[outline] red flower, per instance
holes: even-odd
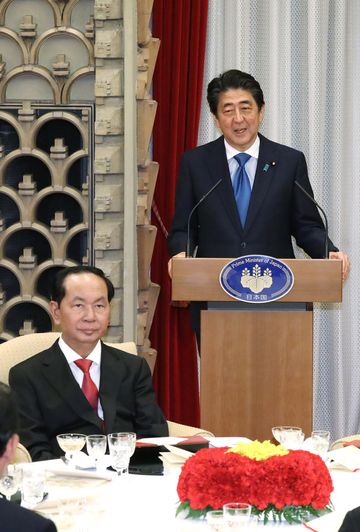
[[[180,476],[177,489],[181,503],[188,502],[192,510],[202,510],[209,506],[215,509],[221,508],[225,503],[235,500],[247,502],[260,510],[265,510],[270,504],[280,511],[286,506],[310,506],[315,509],[325,508],[330,503],[330,495],[333,489],[332,481],[327,468],[320,457],[306,451],[291,451],[285,456],[274,456],[262,461],[257,461],[235,453],[226,453],[227,448],[212,448],[202,449],[186,461]]]

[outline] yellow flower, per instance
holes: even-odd
[[[236,453],[258,461],[265,460],[273,456],[282,456],[288,454],[289,451],[281,445],[276,445],[272,444],[269,440],[262,442],[256,440],[249,443],[239,443],[235,446],[227,451]]]

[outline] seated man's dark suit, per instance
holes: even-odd
[[[20,419],[20,440],[26,446],[34,460],[52,459],[63,454],[56,441],[56,435],[62,433],[73,433],[94,434],[102,432],[102,423],[88,402],[73,376],[65,357],[56,341],[53,346],[13,367],[9,374],[9,383],[15,393]],[[149,367],[145,359],[110,347],[102,343],[99,396],[104,414],[105,433],[118,432],[136,432],[137,437],[163,436],[168,434],[167,423],[155,399]]]
[[[21,507],[4,499],[0,499],[0,532],[56,532],[56,528],[54,523],[32,511]]]
[[[339,530],[339,532],[360,532],[360,507],[357,507],[347,513],[341,526]]]

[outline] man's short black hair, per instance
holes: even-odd
[[[264,99],[263,92],[259,84],[252,75],[235,69],[227,71],[210,81],[207,88],[207,100],[212,114],[217,116],[219,98],[220,94],[232,89],[242,89],[250,92],[256,102],[256,103],[260,111],[265,102]]]
[[[111,281],[107,278],[102,270],[98,268],[92,266],[88,266],[78,265],[80,266],[68,267],[64,268],[58,271],[54,279],[51,296],[51,300],[57,302],[59,306],[61,302],[65,295],[65,280],[67,276],[74,274],[91,273],[95,275],[104,280],[107,287],[108,300],[110,303],[114,295],[114,287]]]
[[[6,448],[6,446],[10,438],[17,432],[18,426],[18,417],[13,395],[9,387],[5,383],[0,382],[0,456],[2,456]]]

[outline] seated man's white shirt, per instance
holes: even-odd
[[[75,379],[81,388],[84,376],[83,372],[75,363],[76,360],[83,359],[63,340],[62,335],[59,339],[59,346],[65,357],[69,365],[71,371]],[[85,358],[93,362],[90,368],[90,376],[99,391],[100,379],[101,349],[101,343],[100,339],[91,353]],[[98,414],[99,418],[104,419],[103,409],[99,397],[98,404]]]

